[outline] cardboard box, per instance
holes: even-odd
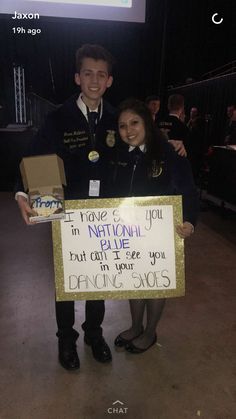
[[[51,221],[57,219],[65,218],[64,197],[63,185],[66,185],[64,166],[62,159],[55,154],[50,155],[35,156],[23,158],[20,167],[23,182],[25,190],[28,192],[30,205],[35,213],[35,216],[30,217],[30,221],[42,222]]]

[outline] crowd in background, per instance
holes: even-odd
[[[145,102],[151,113],[156,126],[163,132],[167,139],[177,150],[183,145],[191,165],[196,184],[199,184],[202,172],[204,170],[210,147],[208,135],[209,133],[209,124],[210,118],[208,114],[204,115],[196,106],[191,106],[189,113],[189,117],[186,113],[184,96],[177,94],[169,95],[167,107],[169,112],[163,113],[161,106],[161,101],[159,96],[153,95],[146,98]],[[227,147],[236,144],[236,104],[231,104],[227,106],[224,134],[220,144]]]

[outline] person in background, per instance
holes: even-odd
[[[160,108],[160,100],[159,96],[154,95],[150,95],[152,96],[148,96],[145,100],[145,103],[149,110],[150,110],[152,117],[153,120],[156,124],[157,122],[158,115]]]
[[[190,118],[187,124],[189,131],[188,157],[191,165],[195,182],[197,184],[199,183],[200,173],[201,169],[203,165],[204,155],[206,151],[204,142],[205,140],[205,121],[200,115],[197,107],[192,107],[190,111]]]
[[[235,104],[230,104],[232,105],[228,105],[227,108],[227,120],[229,123],[233,115],[233,113],[236,108]]]
[[[185,110],[183,110],[179,117],[180,121],[185,124],[186,122],[186,117]]]
[[[110,53],[101,46],[86,44],[76,51],[76,63],[75,84],[80,87],[81,93],[76,94],[49,116],[38,134],[28,155],[38,155],[55,153],[63,160],[67,182],[65,190],[65,199],[85,199],[106,196],[105,187],[108,164],[113,157],[115,147],[116,114],[113,108],[103,99],[103,95],[113,82],[112,72],[113,58]],[[76,348],[76,343],[79,333],[73,328],[75,319],[74,301],[56,302],[56,317],[58,329],[57,333],[59,352],[59,362],[66,370],[74,370],[79,369],[80,363]],[[85,321],[82,325],[85,343],[92,347],[93,357],[101,363],[111,361],[112,357],[110,349],[102,335],[102,324],[105,312],[104,300],[90,301],[86,301],[85,312]],[[30,225],[29,217],[32,213],[22,183],[18,183],[16,197],[22,216],[26,223]]]
[[[192,107],[190,110],[190,116],[189,120],[187,124],[188,128],[191,129],[195,124],[196,126],[197,121],[199,117],[199,115],[198,108],[196,107]]]
[[[169,114],[159,122],[158,126],[165,136],[175,149],[182,156],[187,156],[188,146],[188,139],[189,131],[187,127],[184,122],[180,119],[185,115],[184,102],[184,96],[177,94],[175,94],[168,97],[168,108]]]
[[[228,118],[226,124],[226,134],[224,142],[225,145],[231,145],[236,144],[236,107],[235,105],[231,105],[227,107],[227,116]]]
[[[140,196],[156,196],[181,194],[183,198],[183,224],[176,226],[177,233],[184,239],[192,235],[196,222],[198,210],[198,199],[188,159],[179,156],[165,139],[159,130],[155,127],[150,113],[145,104],[135,99],[130,99],[121,103],[118,114],[118,129],[122,141],[118,148],[118,156],[113,177],[114,181],[112,189],[117,197]],[[131,299],[129,302],[132,322],[131,327],[118,335],[114,342],[115,346],[124,348],[131,353],[140,353],[145,351],[155,344],[157,338],[156,329],[162,314],[166,299]],[[147,319],[145,328],[143,322],[146,308]]]
[[[145,99],[145,103],[147,107],[150,111],[152,116],[152,118],[156,126],[158,126],[160,117],[159,118],[160,104],[160,100],[159,96],[151,95],[153,96],[149,96]],[[187,154],[185,149],[183,143],[177,142],[172,141],[172,146],[174,146],[176,152],[178,152],[178,154],[186,156]],[[183,114],[181,114],[181,116],[186,116]]]

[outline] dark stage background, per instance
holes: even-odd
[[[206,147],[212,144],[217,145],[222,145],[225,137],[225,131],[226,113],[227,105],[236,103],[236,72],[233,74],[225,75],[177,87],[168,89],[166,94],[174,94],[178,93],[183,95],[185,99],[186,105],[185,107],[186,115],[189,115],[191,107],[197,107],[201,115],[205,120],[205,145]]]
[[[235,0],[147,0],[146,24],[75,19],[51,18],[41,17],[39,21],[19,21],[18,26],[41,28],[42,33],[34,36],[25,34],[13,34],[12,27],[16,26],[10,16],[0,16],[0,104],[4,107],[5,122],[14,121],[13,63],[24,65],[27,91],[31,91],[55,103],[61,103],[75,91],[74,78],[74,62],[75,50],[84,43],[100,43],[112,52],[116,59],[114,84],[106,96],[115,106],[126,96],[134,96],[144,99],[147,94],[158,93],[164,98],[167,85],[182,85],[188,77],[196,81],[201,80],[203,74],[229,62],[235,60],[236,50],[235,21]],[[229,100],[236,100],[229,87],[229,91],[220,98],[219,93],[217,101],[207,102],[201,101],[201,106],[211,114],[216,111],[222,114]],[[211,18],[214,11],[224,18],[222,25],[213,25]],[[193,104],[191,95],[188,91],[187,100],[187,109]],[[220,101],[220,109],[216,109]],[[194,90],[194,101],[196,95]]]

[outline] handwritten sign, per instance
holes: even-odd
[[[163,298],[184,295],[184,257],[183,240],[175,233],[175,226],[182,223],[182,203],[180,196],[152,197],[108,199],[96,199],[72,201],[66,201],[66,216],[64,220],[53,223],[53,239],[56,286],[57,301],[72,300],[138,298]]]

